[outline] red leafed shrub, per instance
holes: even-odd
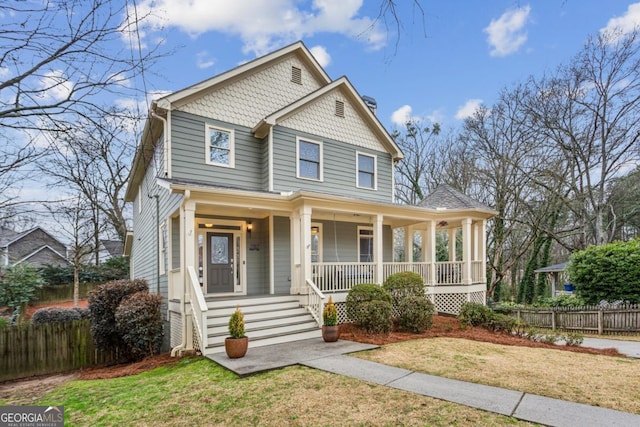
[[[133,359],[140,359],[155,354],[159,351],[162,340],[162,323],[161,310],[162,296],[155,294],[150,294],[147,292],[139,292],[128,297],[121,302],[116,311],[115,316],[117,328]]]
[[[117,328],[115,316],[116,311],[121,302],[127,297],[139,292],[148,292],[148,283],[142,279],[137,279],[133,280],[119,280],[108,282],[96,288],[88,294],[88,305],[91,315],[91,333],[95,343],[99,349],[108,351],[125,348],[123,339]]]

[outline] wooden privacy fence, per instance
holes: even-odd
[[[511,314],[533,326],[554,329],[560,329],[601,334],[635,334],[640,332],[640,305],[626,305],[613,308],[604,308],[596,306],[541,308],[516,309]]]
[[[90,332],[90,320],[85,320],[70,322],[17,326],[0,328],[0,382],[15,379],[44,374],[51,374],[114,362],[117,358],[117,354],[98,351],[95,347]]]

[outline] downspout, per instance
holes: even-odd
[[[181,230],[181,251],[180,255],[181,261],[182,289],[182,293],[180,296],[180,308],[182,332],[181,335],[181,343],[171,350],[171,357],[176,357],[176,355],[186,348],[187,342],[187,325],[185,309],[186,305],[185,300],[185,294],[186,296],[185,288],[187,284],[185,277],[186,269],[184,256],[184,252],[186,249],[184,243],[184,228],[183,223],[184,219],[180,220]],[[181,217],[184,217],[184,208],[187,202],[190,198],[190,191],[186,190],[181,204],[180,213]]]

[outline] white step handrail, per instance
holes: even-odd
[[[315,284],[311,280],[307,279],[306,284],[308,289],[307,296],[307,302],[306,307],[319,326],[322,326],[322,312],[323,312],[325,296]]]
[[[188,266],[187,269],[190,283],[191,303],[191,308],[193,315],[193,321],[196,327],[198,334],[199,343],[201,347],[200,351],[204,353],[204,350],[207,346],[207,338],[206,334],[207,328],[207,313],[208,309],[205,298],[202,292],[199,282],[197,274],[193,266]]]

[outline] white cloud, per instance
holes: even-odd
[[[443,109],[437,109],[426,115],[426,119],[430,121],[431,123],[435,123],[442,124],[445,119],[445,115],[442,110]]]
[[[196,54],[196,64],[199,69],[205,69],[210,67],[214,65],[215,61],[212,57],[211,59],[209,52],[205,51],[202,51]]]
[[[414,121],[420,121],[418,118],[412,115],[412,107],[409,105],[403,105],[392,113],[391,118],[392,123],[398,126],[405,126],[407,122]]]
[[[477,109],[482,105],[483,99],[468,99],[465,104],[460,107],[456,113],[455,118],[459,120],[463,120],[467,118],[472,116]]]
[[[613,36],[618,35],[623,35],[631,32],[635,29],[640,27],[640,3],[634,3],[629,5],[625,14],[621,16],[609,19],[607,25],[600,30],[600,34]],[[612,41],[615,41],[615,36]]]
[[[10,71],[8,67],[0,67],[0,78],[6,78],[10,75]]]
[[[42,89],[41,97],[46,100],[61,101],[69,98],[73,90],[73,83],[66,78],[61,70],[53,70],[46,73],[40,80],[40,89]]]
[[[488,42],[491,47],[490,55],[501,57],[514,53],[527,41],[527,34],[524,30],[525,25],[528,24],[531,7],[528,5],[521,8],[508,10],[504,13],[496,20],[491,20],[490,24],[483,31],[488,34]]]
[[[322,67],[325,68],[329,65],[331,61],[331,57],[324,46],[318,45],[310,48],[310,52]]]
[[[239,36],[244,44],[243,49],[244,53],[264,54],[284,44],[320,33],[336,33],[362,40],[372,49],[382,48],[386,42],[386,31],[378,24],[377,19],[358,15],[364,0],[343,0],[339,1],[321,0],[313,0],[310,6],[303,8],[309,2],[300,2],[296,0],[248,0],[231,2],[227,0],[191,0],[186,8],[183,0],[141,0],[137,7],[139,16],[149,15],[150,29],[158,31],[167,27],[175,27],[195,37],[207,32],[214,31]]]

